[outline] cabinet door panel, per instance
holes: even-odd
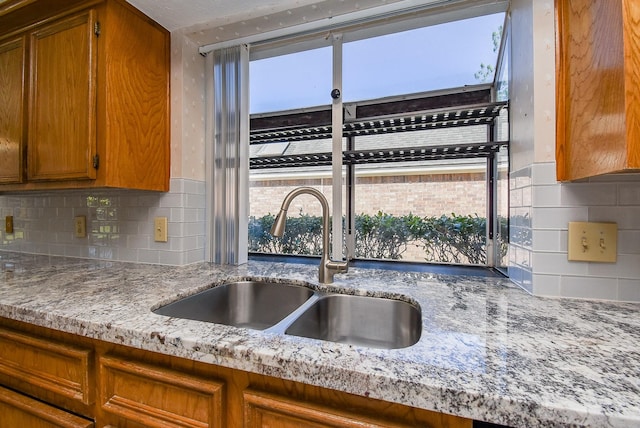
[[[0,387],[0,428],[13,428],[18,427],[41,428],[87,428],[95,426],[93,422],[27,397],[7,389]]]
[[[92,351],[65,344],[60,344],[4,329],[0,329],[0,381],[5,385],[60,406],[69,408],[79,413],[87,413],[86,409],[93,401],[93,384],[90,380]]]
[[[100,424],[111,424],[115,426],[140,427],[222,428],[224,419],[223,410],[223,383],[203,379],[158,367],[141,364],[112,357],[106,356],[100,358],[100,377],[99,400],[102,411],[99,420]]]
[[[96,18],[94,10],[62,20],[31,33],[30,116],[28,150],[28,179],[34,180],[94,179],[97,175],[92,161],[96,151],[96,63],[97,45],[93,31]]]
[[[20,38],[0,43],[0,97],[1,101],[0,106],[0,183],[21,183],[23,179],[23,155],[24,93],[25,45],[24,38]]]
[[[261,428],[268,427],[291,428],[305,427],[314,428],[322,428],[326,427],[345,428],[368,427],[372,428],[381,427],[408,427],[409,425],[374,419],[310,403],[303,402],[259,391],[248,390],[243,393],[244,403],[244,426],[248,428]]]

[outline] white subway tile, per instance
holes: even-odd
[[[571,275],[582,276],[588,276],[588,262],[580,262],[568,261],[566,253],[552,253],[534,252],[532,255],[532,266],[537,274]]]
[[[186,256],[184,262],[188,264],[194,263],[201,262],[205,260],[204,253],[204,248],[202,248],[195,250],[186,252]]]
[[[561,205],[560,186],[555,185],[551,186],[544,185],[546,186],[533,186],[533,196],[532,205],[536,207],[560,207]]]
[[[557,185],[556,172],[556,166],[555,161],[551,163],[536,163],[532,165],[532,179],[534,185]]]
[[[141,263],[147,263],[158,264],[159,262],[159,250],[139,249],[138,252],[138,259],[137,261]]]
[[[618,300],[622,301],[635,302],[640,302],[640,279],[618,279]]]
[[[561,295],[564,297],[591,299],[615,300],[618,295],[617,279],[613,278],[583,277],[566,276],[562,278],[561,291]]]
[[[634,255],[618,254],[616,263],[599,263],[593,262],[589,263],[588,272],[590,276],[615,278],[636,279],[640,279],[640,255]]]
[[[187,195],[183,194],[166,194],[159,200],[159,206],[163,208],[182,207],[186,206]]]
[[[617,188],[616,184],[582,183],[567,183],[561,185],[561,202],[563,207],[582,206],[597,206],[601,205],[608,206],[614,206],[617,202]]]
[[[180,265],[184,264],[184,253],[180,251],[158,251],[158,263],[165,265]]]
[[[521,189],[522,191],[522,201],[521,201],[523,206],[528,207],[532,206],[533,202],[533,190],[532,186],[528,186]]]
[[[589,209],[586,207],[580,207],[570,208],[562,207],[558,208],[534,207],[532,210],[532,227],[535,229],[567,229],[569,221],[587,221],[589,216]]]
[[[198,194],[187,194],[186,197],[186,202],[183,206],[187,208],[203,208],[205,205],[205,196],[203,193],[202,195]]]
[[[177,179],[170,179],[170,188],[169,192],[172,193],[184,193],[187,180]]]
[[[640,254],[640,230],[618,230],[618,245],[617,254],[633,254],[635,255]]]
[[[552,252],[567,252],[566,238],[566,234],[559,230],[533,230],[533,251]]]
[[[535,296],[545,296],[556,297],[560,296],[561,277],[558,275],[553,275],[533,274],[533,288]]]
[[[589,212],[588,221],[597,222],[616,222],[618,225],[618,229],[627,230],[640,230],[640,207],[630,206],[624,207],[590,207]]]
[[[191,236],[189,237],[204,235],[205,231],[205,227],[204,223],[198,222],[194,222],[190,223],[185,223],[185,228],[184,235],[187,236]]]
[[[134,262],[139,260],[138,253],[138,249],[134,248],[130,248],[122,246],[118,250],[118,259],[122,261],[130,261]]]
[[[636,182],[631,182],[625,183],[618,184],[618,201],[619,205],[640,205],[640,183]]]
[[[203,221],[204,219],[200,217],[200,214],[205,211],[203,209],[191,208],[188,208],[181,210],[183,214],[184,218],[183,216],[185,222],[194,222]]]

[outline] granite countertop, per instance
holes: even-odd
[[[534,298],[504,279],[352,268],[348,274],[336,275],[334,284],[327,286],[316,283],[317,266],[252,261],[242,266],[222,266],[205,263],[178,267],[100,261],[0,252],[0,316],[114,343],[306,383],[436,411],[518,427],[582,426],[597,427],[640,427],[640,305],[592,301]],[[406,298],[417,301],[422,307],[423,333],[419,343],[407,348],[388,351],[161,316],[152,313],[150,309],[226,281],[247,278],[288,278],[321,290]]]

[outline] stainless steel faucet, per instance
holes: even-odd
[[[336,273],[343,273],[348,271],[348,261],[332,261],[329,254],[329,206],[326,197],[319,191],[313,188],[307,187],[299,187],[290,192],[283,201],[280,211],[276,217],[270,232],[273,236],[280,237],[284,234],[286,221],[287,211],[292,200],[299,195],[304,194],[309,194],[316,197],[322,205],[323,224],[322,237],[322,254],[319,269],[319,282],[328,284],[333,282],[333,278]]]

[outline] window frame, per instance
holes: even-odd
[[[350,109],[376,101],[369,100],[358,103],[342,103],[341,97],[333,100],[330,106],[332,119],[330,130],[333,141],[333,150],[329,159],[333,168],[333,200],[332,209],[334,234],[332,243],[334,259],[342,258],[343,239],[342,234],[342,205],[344,200],[346,210],[345,241],[348,252],[345,257],[352,258],[355,246],[355,233],[354,229],[355,215],[354,209],[355,165],[346,161],[344,175],[346,184],[342,184],[343,173],[342,164],[344,154],[342,148],[343,129],[344,124],[343,113],[348,117]],[[342,65],[341,46],[346,42],[396,32],[418,27],[419,18],[409,19],[405,17],[384,25],[364,25],[356,23],[341,29],[345,32],[332,33],[322,41],[304,34],[284,42],[280,40],[268,40],[252,45],[250,60],[292,53],[326,45],[327,42],[333,44],[334,56],[333,71],[334,89],[341,90],[341,75]],[[487,249],[487,266],[493,266],[496,258],[493,244],[495,223],[496,203],[495,195],[497,171],[495,159],[496,148],[508,146],[508,141],[504,141],[481,155],[487,159]],[[487,5],[483,6],[482,13],[479,8],[472,11],[454,7],[437,13],[427,14],[429,25],[473,17],[488,13],[506,12],[506,2],[491,5],[492,12],[487,12]],[[253,121],[273,116],[273,113],[261,113],[251,117],[252,124],[250,128],[253,132]],[[487,141],[492,143],[495,123],[488,124]],[[455,90],[433,91],[427,94],[434,97],[457,91]],[[354,152],[353,140],[347,137],[347,152]],[[275,160],[282,157],[274,156],[260,160]],[[468,93],[470,88],[458,89],[462,93]],[[503,54],[505,48],[501,47],[499,55]],[[411,96],[424,96],[424,94],[411,94]],[[337,123],[343,124],[339,127],[332,125]],[[425,24],[423,15],[421,26]],[[406,99],[407,95],[398,97]],[[316,110],[324,110],[318,106]],[[293,110],[288,114],[296,114]],[[508,109],[508,103],[503,103]],[[343,185],[345,195],[343,199]]]

